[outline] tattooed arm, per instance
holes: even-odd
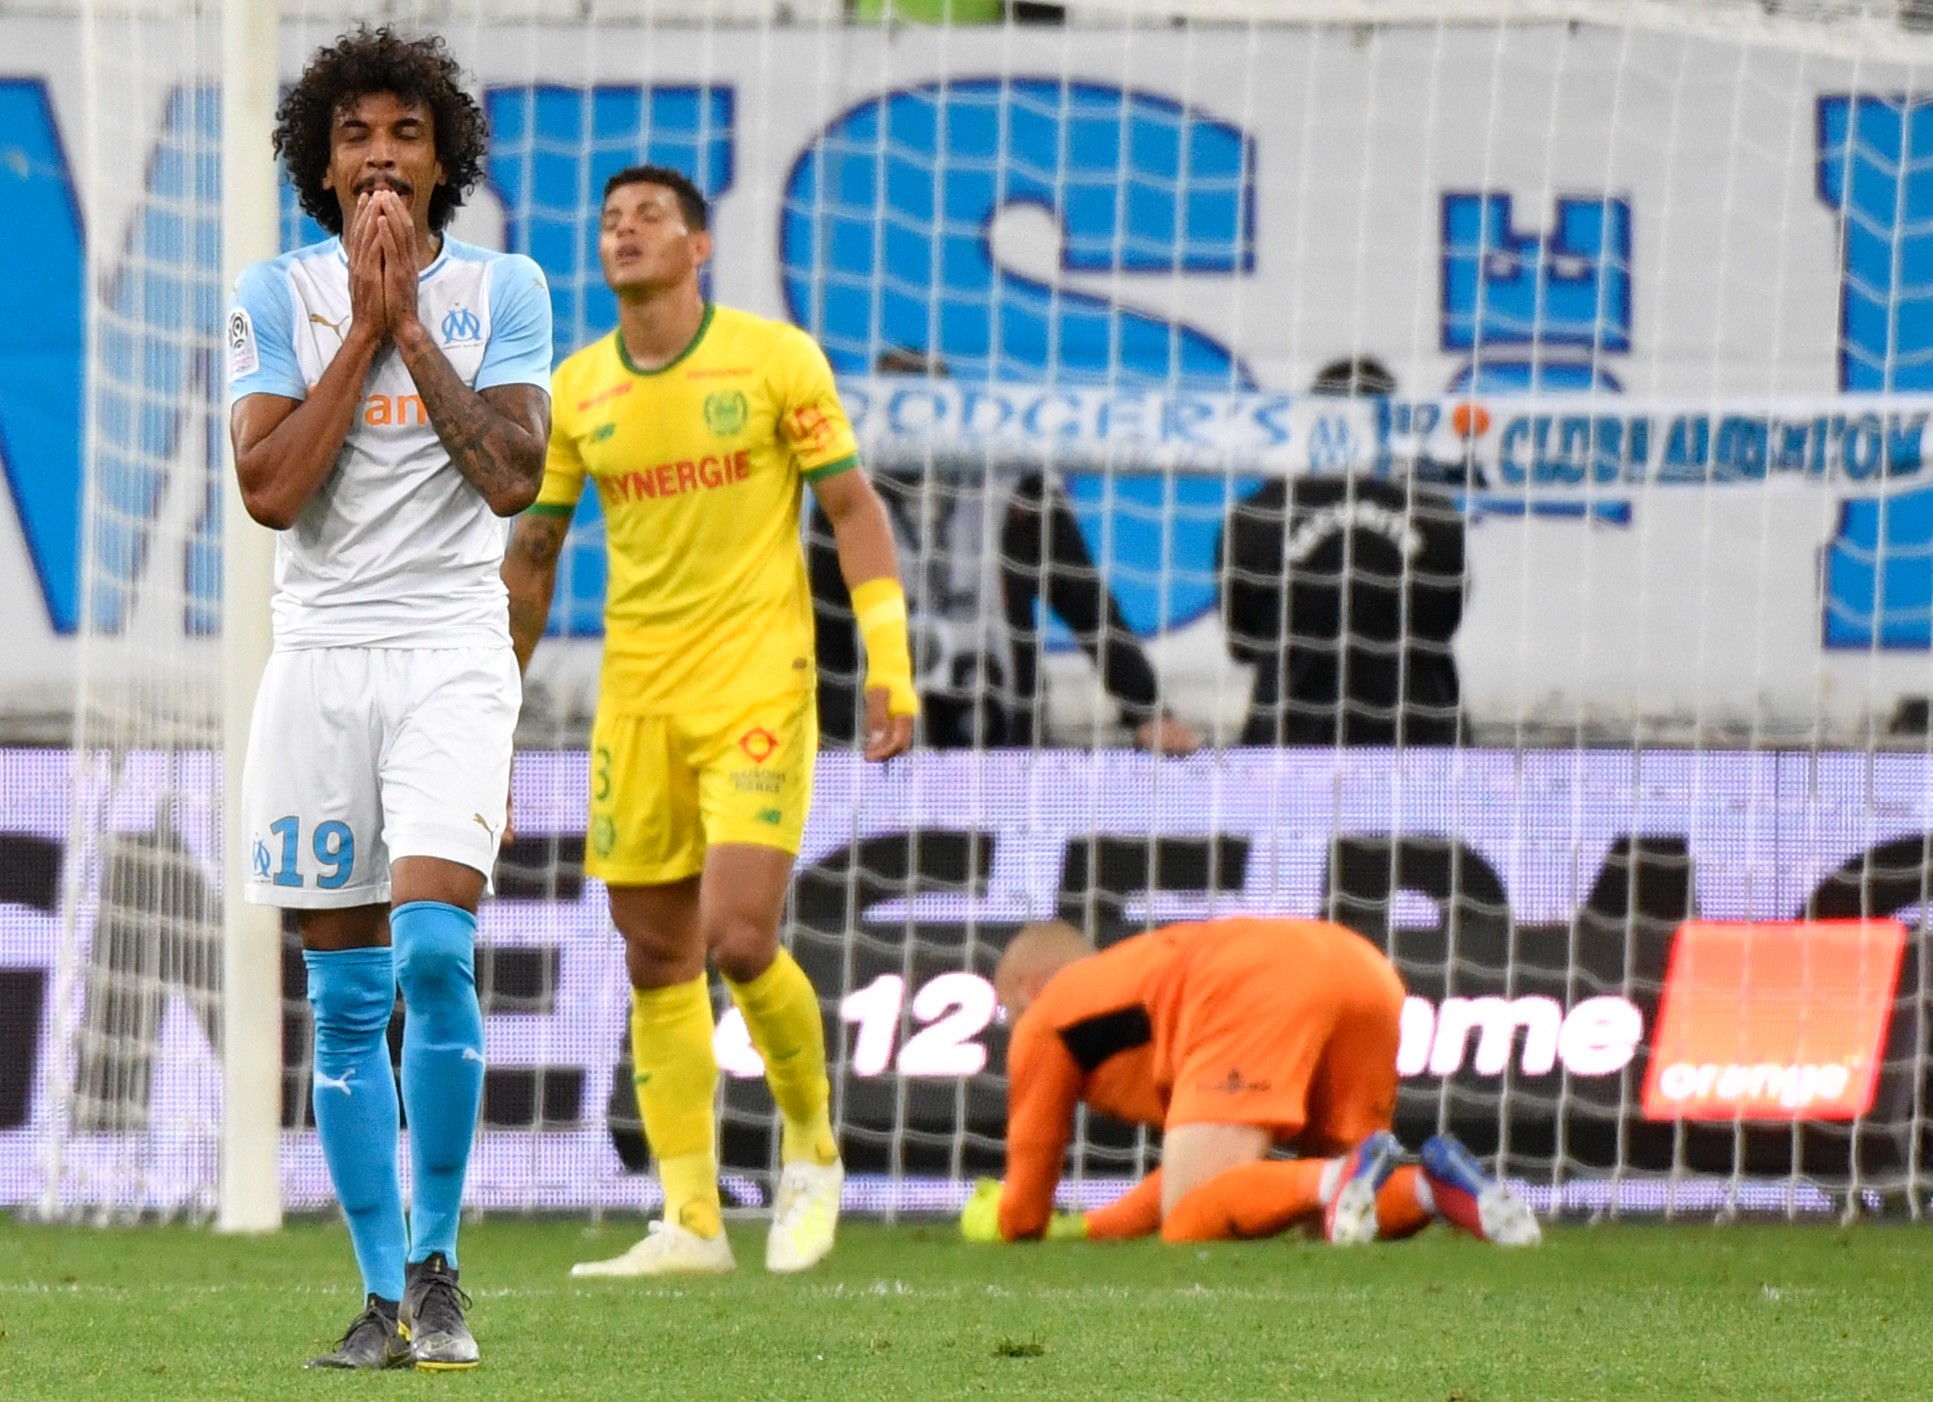
[[[497,516],[513,516],[534,502],[542,481],[549,428],[549,396],[544,389],[526,383],[508,383],[476,391],[462,380],[417,315],[417,279],[422,260],[414,228],[395,193],[385,190],[373,195],[383,256],[383,289],[390,335],[420,394],[429,417],[458,471],[477,489]]]
[[[249,393],[236,398],[231,415],[231,437],[243,504],[252,519],[274,530],[290,529],[333,471],[339,454],[362,409],[364,385],[387,329],[378,221],[363,215],[369,199],[361,195],[356,213],[342,240],[349,271],[350,319],[337,353],[302,400],[271,393]],[[292,344],[288,349],[290,369],[294,368]]]
[[[509,593],[510,631],[520,671],[526,669],[544,630],[554,592],[556,567],[571,522],[569,513],[542,509],[526,514],[519,521],[504,560],[502,576]]]
[[[429,417],[457,470],[477,489],[497,516],[514,516],[534,502],[542,482],[550,414],[549,394],[535,385],[506,384],[479,391],[470,390],[418,322],[414,337],[399,330],[396,344],[422,398]]]

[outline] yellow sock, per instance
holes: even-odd
[[[716,1236],[723,1228],[717,1176],[714,1106],[718,1069],[713,1048],[714,1027],[708,984],[703,976],[686,983],[658,989],[633,989],[631,1026],[637,1100],[646,1136],[657,1162],[665,1196],[664,1219],[704,1236]]]
[[[838,1160],[838,1150],[829,1117],[830,1086],[827,1071],[824,1024],[817,996],[806,975],[788,951],[781,948],[770,968],[743,985],[726,980],[732,998],[742,1012],[753,1043],[765,1063],[766,1077],[782,1120],[781,1160],[828,1165]]]

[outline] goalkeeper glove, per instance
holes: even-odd
[[[1088,1235],[1088,1226],[1085,1214],[1077,1212],[1055,1212],[1050,1218],[1045,1238],[1050,1241],[1068,1241],[1085,1240]]]
[[[960,1226],[963,1239],[978,1244],[996,1244],[1003,1241],[999,1220],[1002,1185],[995,1179],[984,1178],[976,1181],[974,1192],[961,1215]],[[1050,1216],[1045,1236],[1048,1241],[1084,1240],[1089,1235],[1085,1214],[1073,1212],[1055,1212]]]
[[[1003,1240],[999,1224],[1001,1185],[999,1181],[989,1178],[982,1178],[976,1181],[973,1193],[962,1212],[960,1219],[961,1235],[966,1241],[981,1244],[999,1243]]]

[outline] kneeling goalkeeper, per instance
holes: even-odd
[[[1096,953],[1077,929],[1059,922],[1028,926],[1008,946],[994,975],[1001,1002],[1015,1022],[1010,1046],[1007,1174],[1004,1186],[984,1181],[961,1219],[969,1240],[1014,1241],[1043,1237],[1131,1238],[1159,1232],[1170,1242],[1263,1237],[1306,1225],[1337,1245],[1408,1236],[1439,1216],[1500,1245],[1535,1245],[1542,1233],[1526,1203],[1487,1175],[1459,1141],[1441,1134],[1423,1145],[1421,1167],[1398,1166],[1403,1150],[1390,1130],[1396,1099],[1403,984],[1385,956],[1352,930],[1316,920],[1225,919],[1157,928]],[[1162,1166],[1110,1206],[1083,1214],[1055,1214],[1051,1207],[1078,1101],[1112,1117],[1163,1129]],[[1277,1147],[1296,1151],[1294,1160],[1269,1157]]]

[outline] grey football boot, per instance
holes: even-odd
[[[399,1328],[399,1302],[385,1300],[371,1293],[367,1298],[364,1311],[350,1324],[334,1352],[309,1360],[307,1368],[377,1370],[408,1365],[412,1360],[411,1346]]]
[[[426,1371],[470,1370],[479,1364],[479,1350],[463,1312],[471,1302],[458,1286],[458,1272],[440,1251],[408,1267],[406,1285],[400,1311],[400,1326],[410,1345],[416,1369]]]

